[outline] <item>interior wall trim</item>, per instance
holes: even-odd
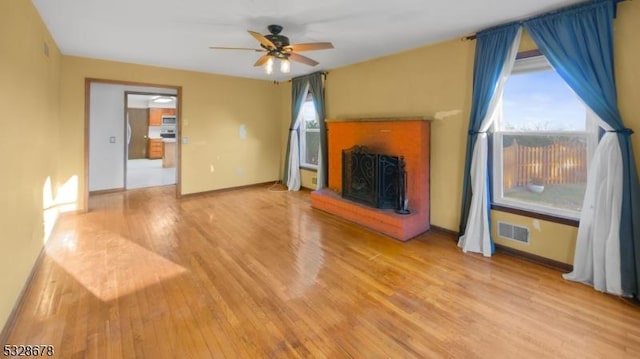
[[[495,243],[496,251],[509,255],[521,258],[559,271],[567,273],[573,271],[573,265],[557,261],[533,254]]]
[[[181,198],[190,198],[209,195],[219,193],[232,191],[250,188],[258,187],[262,187],[270,185],[269,189],[270,188],[278,184],[282,184],[280,180],[274,180],[270,181],[252,184],[232,187],[217,189],[206,191],[200,192],[196,192],[182,195]],[[288,191],[286,188],[281,191],[285,192]]]
[[[120,188],[116,188],[103,190],[91,191],[89,192],[89,196],[104,194],[120,192],[127,190],[123,187]]]
[[[3,346],[8,343],[9,334],[15,326],[18,314],[22,309],[25,296],[30,289],[34,278],[41,266],[45,253],[45,249],[44,245],[41,249],[39,254],[23,287],[19,294],[11,312],[0,333],[0,342]],[[52,233],[54,232],[58,222],[56,220]]]
[[[458,236],[459,238],[459,233],[456,231],[437,226],[432,224],[431,227],[431,231],[433,231],[445,234],[454,238],[451,238],[457,241]]]
[[[533,254],[495,243],[496,252],[502,253],[527,260],[550,268],[564,272],[571,272],[573,269],[573,265],[568,264]],[[457,242],[459,235],[457,231],[450,230],[445,228],[432,225],[431,227],[431,231],[442,233],[451,237],[451,239]]]

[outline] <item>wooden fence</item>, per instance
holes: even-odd
[[[520,146],[514,138],[512,145],[503,148],[503,188],[507,189],[517,186],[524,186],[535,179],[539,179],[545,184],[569,184],[586,182],[587,170],[586,144],[582,142],[556,142],[548,146],[536,147]]]

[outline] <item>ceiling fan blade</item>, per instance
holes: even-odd
[[[313,43],[306,43],[294,44],[283,47],[287,51],[295,52],[310,51],[328,49],[334,48],[331,42],[317,42]]]
[[[253,31],[247,31],[255,38],[265,47],[269,49],[274,49],[277,47],[271,41],[261,34]]]
[[[254,66],[256,66],[254,67],[261,66],[267,62],[270,57],[271,56],[267,54],[262,56],[255,62]]]
[[[318,62],[314,60],[296,53],[291,53],[290,52],[289,57],[290,60],[306,64],[306,65],[315,66],[319,64]]]
[[[209,49],[218,50],[248,50],[258,52],[264,52],[267,50],[261,49],[250,48],[238,47],[224,47],[210,46]]]

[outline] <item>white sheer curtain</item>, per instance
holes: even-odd
[[[488,143],[486,131],[488,131],[495,119],[499,116],[502,100],[503,87],[513,67],[518,50],[522,30],[519,29],[509,52],[503,68],[486,116],[483,121],[474,147],[471,165],[471,182],[472,196],[465,234],[460,237],[457,245],[465,252],[474,252],[481,253],[485,256],[492,256],[488,207],[487,173],[488,169]]]
[[[324,171],[324,165],[323,152],[321,148],[319,148],[318,151],[318,156],[317,175],[317,179],[316,190],[319,190],[325,187],[326,187]]]
[[[297,191],[301,189],[300,168],[300,150],[298,132],[303,114],[302,107],[301,105],[293,126],[292,126],[290,130],[289,157],[288,167],[287,186],[289,191]],[[304,94],[307,94],[309,89],[309,83],[305,87]]]
[[[617,295],[623,295],[621,281],[620,258],[620,224],[622,205],[623,173],[622,155],[616,133],[606,132],[602,138],[589,165],[589,171],[585,196],[581,213],[574,260],[574,271],[563,275],[564,279],[580,282],[591,285],[597,290]],[[593,114],[598,119],[599,125],[609,132],[613,129]]]

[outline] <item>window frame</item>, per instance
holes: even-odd
[[[500,117],[494,122],[490,130],[491,142],[490,160],[491,166],[490,170],[491,186],[491,208],[497,210],[575,226],[579,224],[580,211],[575,211],[505,198],[503,194],[503,155],[502,148],[504,135],[520,135],[524,134],[546,136],[584,136],[587,142],[587,178],[589,171],[589,165],[598,143],[598,132],[597,117],[588,106],[584,105],[586,116],[586,129],[582,131],[499,131]],[[537,50],[518,54],[512,74],[541,71],[551,67],[546,58]],[[576,100],[582,102],[581,98]]]
[[[301,115],[301,122],[298,127],[299,149],[299,168],[302,169],[312,171],[318,171],[318,165],[316,164],[306,162],[306,132],[315,132],[320,133],[320,129],[306,129],[306,120],[303,112]],[[315,105],[313,102],[313,96],[310,90],[307,95],[300,111],[304,111],[304,106],[308,103],[312,103],[314,107],[314,112],[315,120],[319,122],[319,118],[318,113],[315,109]],[[318,152],[320,150],[318,147]]]

